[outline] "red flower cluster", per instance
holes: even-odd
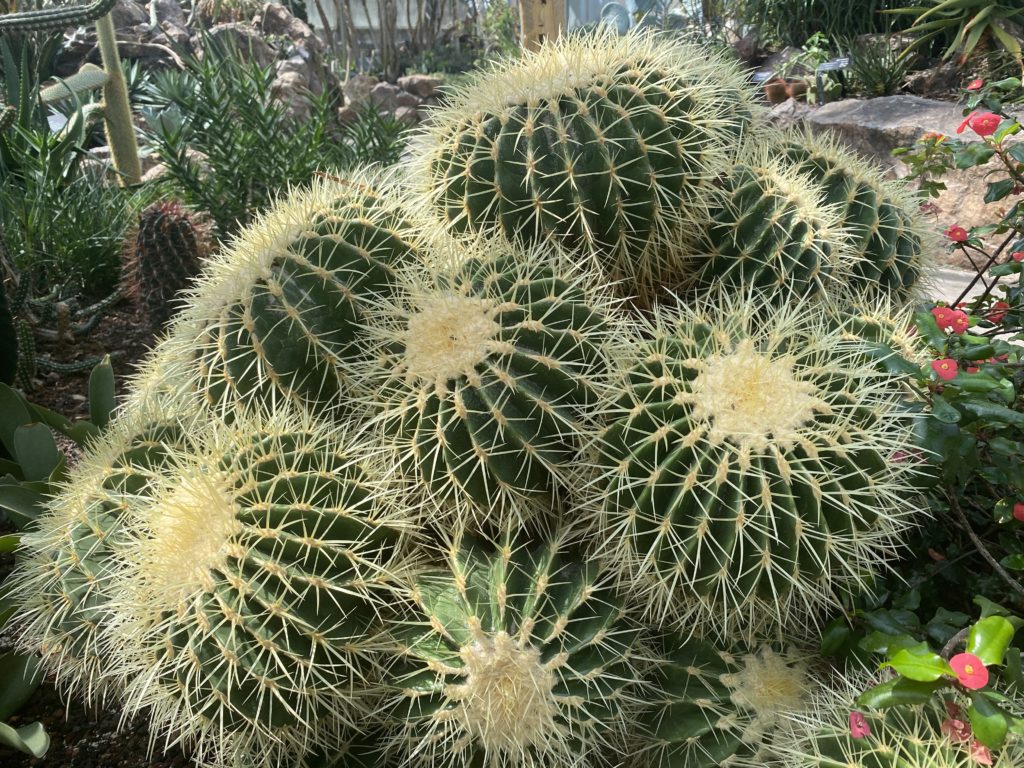
[[[950,358],[935,360],[931,362],[931,367],[939,377],[944,380],[950,380],[956,377],[958,373],[958,365],[956,361]]]
[[[1011,257],[1014,261],[1019,262],[1024,261],[1024,251],[1017,251],[1012,253],[1011,252]]]
[[[945,307],[935,307],[931,311],[936,320],[938,326],[942,331],[950,330],[955,334],[960,334],[965,332],[968,328],[970,323],[969,318],[962,310]]]
[[[1001,323],[1007,312],[1010,308],[1010,304],[1008,302],[1000,300],[995,302],[993,306],[993,310],[987,315],[987,319],[991,322],[995,324]]]
[[[956,130],[957,135],[963,133],[965,128],[969,127],[978,135],[982,137],[986,137],[995,133],[1001,121],[1001,117],[995,113],[989,112],[982,112],[980,113],[975,111],[969,114]]]
[[[966,87],[966,91],[976,91],[981,89],[984,85],[984,81],[980,78],[976,78],[969,83]]]
[[[945,235],[954,242],[961,243],[967,241],[969,236],[967,231],[962,226],[951,226],[945,231]]]

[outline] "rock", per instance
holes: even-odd
[[[418,124],[421,118],[417,109],[415,106],[400,106],[395,109],[394,116],[396,120],[412,125]]]
[[[866,100],[844,100],[823,106],[809,113],[807,123],[816,131],[830,130],[855,150],[888,169],[888,174],[901,178],[909,173],[908,167],[890,154],[894,148],[911,145],[927,131],[955,137],[957,129],[964,119],[960,105],[909,95],[900,95]],[[999,166],[995,161],[985,166],[947,173],[942,180],[948,186],[933,203],[937,207],[938,221],[949,223],[954,218],[966,226],[996,221],[999,217],[998,209],[1006,207],[1006,201],[987,204],[983,200],[988,181],[987,176]],[[977,139],[968,131],[964,138]]]
[[[799,48],[788,46],[778,52],[773,54],[766,59],[759,69],[759,71],[767,71],[781,77],[781,72],[788,63],[796,59],[803,51]]]
[[[118,0],[110,12],[114,25],[115,29],[126,29],[142,24],[148,25],[149,20],[149,16],[143,7],[130,0]]]
[[[904,89],[912,94],[926,96],[934,94],[940,94],[958,90],[963,80],[963,74],[961,68],[952,60],[927,69],[912,73],[905,78],[903,85]]]
[[[415,108],[419,106],[422,100],[414,94],[401,90],[396,96],[396,108],[407,107],[411,107]]]
[[[358,118],[359,112],[359,108],[350,104],[344,106],[339,108],[337,112],[338,121],[343,125],[349,125],[355,122]]]
[[[295,121],[300,122],[310,119],[310,110],[309,93],[306,80],[299,72],[287,71],[277,75],[272,85],[272,95],[286,106],[288,116]]]
[[[804,101],[799,101],[793,98],[790,98],[785,101],[773,107],[769,113],[769,120],[773,123],[781,127],[788,127],[801,124],[806,120],[808,115],[811,111],[810,106]]]
[[[164,23],[169,23],[182,28],[186,26],[186,20],[185,15],[178,0],[151,0],[148,7],[151,17],[155,15],[157,25],[163,28]]]
[[[369,98],[380,110],[392,113],[398,108],[398,95],[400,91],[399,87],[390,83],[384,82],[379,82],[370,89]]]
[[[262,67],[268,67],[276,59],[276,52],[258,33],[247,24],[238,22],[215,25],[207,33],[211,40],[232,45],[239,53],[256,62]],[[201,50],[201,41],[195,35],[192,40],[192,50]]]
[[[180,47],[188,49],[190,42],[190,35],[188,30],[184,25],[180,25],[171,21],[166,20],[159,22],[164,35],[172,43]],[[153,42],[159,42],[155,37]]]
[[[378,82],[377,78],[371,75],[356,74],[350,77],[342,86],[344,96],[346,104],[359,105],[367,101],[371,90]]]
[[[255,27],[265,35],[277,35],[286,37],[293,42],[300,43],[312,51],[320,52],[324,45],[309,25],[292,15],[289,10],[282,5],[274,3],[266,3],[255,19]]]
[[[397,84],[400,89],[415,95],[421,98],[425,98],[433,96],[437,93],[438,89],[444,82],[442,79],[422,74],[414,74],[398,78]]]

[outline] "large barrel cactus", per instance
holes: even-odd
[[[914,445],[913,418],[906,413],[898,380],[874,368],[862,342],[844,337],[813,304],[765,311],[762,298],[729,296],[690,310],[656,312],[631,353],[634,364],[620,382],[621,397],[609,413],[610,424],[595,446],[603,474],[594,487],[600,531],[594,545],[618,561],[621,577],[653,619],[706,622],[708,632],[750,634],[836,599],[836,589],[859,587],[891,550],[898,536],[922,512],[910,485],[915,470],[899,458]]]
[[[597,256],[613,279],[628,278],[627,292],[655,288],[671,270],[661,245],[676,238],[681,224],[703,216],[707,183],[724,170],[756,112],[742,74],[733,62],[698,47],[639,31],[618,38],[601,30],[548,42],[538,50],[490,66],[450,93],[447,105],[433,113],[431,123],[415,144],[415,166],[423,195],[453,231],[503,235],[531,240],[552,239]]]
[[[396,701],[390,715],[392,734],[388,747],[405,764],[537,768],[602,762],[631,727],[644,655],[637,646],[637,630],[623,621],[623,607],[600,578],[597,564],[554,542],[496,546],[464,540],[451,546],[446,570],[419,579],[414,594],[422,615],[421,624],[401,632],[400,661],[391,672]]]
[[[722,650],[712,643],[695,638],[682,641],[676,638],[659,658],[659,669],[654,681],[655,693],[649,697],[648,707],[638,719],[631,745],[629,765],[646,768],[728,768],[763,764],[770,753],[769,744],[784,716],[801,712],[810,702],[813,685],[805,664],[792,653],[778,653],[768,645],[746,654],[741,648]]]
[[[229,408],[236,404],[254,402],[272,406],[285,402],[318,407],[334,404],[343,388],[340,378],[341,360],[357,346],[365,301],[392,291],[394,267],[415,257],[414,237],[406,228],[401,209],[373,178],[358,176],[347,182],[317,179],[310,189],[295,192],[246,230],[231,245],[214,258],[192,292],[188,308],[173,329],[173,343],[181,357],[194,360],[194,384],[216,407]]]
[[[853,293],[883,296],[905,302],[921,294],[927,283],[934,257],[940,248],[934,234],[935,227],[929,226],[918,212],[919,204],[910,190],[883,177],[882,170],[860,158],[829,135],[817,135],[809,131],[775,134],[768,146],[775,152],[791,161],[800,172],[812,178],[823,192],[826,201],[836,207],[840,223],[850,236],[848,251],[844,255],[842,271],[847,288]]]
[[[528,514],[531,499],[550,506],[551,497],[564,482],[567,466],[579,453],[588,413],[598,400],[597,385],[606,372],[605,352],[611,333],[605,300],[587,284],[588,273],[553,264],[547,248],[525,252],[508,243],[493,241],[484,246],[457,248],[467,259],[429,273],[414,268],[403,275],[398,292],[371,311],[368,334],[376,340],[374,360],[356,360],[353,370],[361,375],[370,398],[384,408],[382,422],[400,465],[423,481],[438,497],[474,501],[492,522]]]
[[[684,286],[703,294],[716,281],[735,289],[758,288],[773,302],[833,295],[839,287],[838,273],[847,236],[841,227],[836,206],[826,204],[822,193],[812,178],[800,172],[784,160],[770,156],[756,145],[744,152],[739,161],[722,178],[711,199],[710,217],[694,246],[683,245],[696,251],[682,275]]]
[[[306,419],[279,413],[271,417],[237,415],[231,426],[215,422],[204,425],[194,448],[172,449],[160,469],[138,471],[148,493],[126,500],[112,615],[100,629],[109,672],[129,714],[148,709],[154,732],[191,746],[199,764],[276,766],[295,763],[314,748],[333,748],[372,707],[373,681],[365,679],[376,648],[384,646],[378,623],[384,614],[394,617],[395,591],[408,574],[403,539],[408,520],[403,507],[379,480],[380,473],[348,447],[345,436]]]

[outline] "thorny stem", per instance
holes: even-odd
[[[951,306],[955,306],[964,300],[970,292],[979,281],[983,281],[983,276],[995,263],[1002,253],[1017,236],[1015,227],[1010,233],[995,250],[988,259],[983,268],[978,270],[973,278],[969,283],[952,303]],[[992,290],[998,281],[998,279],[990,285],[983,282],[986,288],[979,298],[982,300],[990,295]]]
[[[1006,571],[988,550],[984,544],[974,531],[970,523],[959,504],[955,490],[952,486],[947,486],[946,491],[951,509],[977,549],[982,556],[1005,582],[1020,595],[1024,597],[1024,586]]]
[[[952,636],[942,649],[939,655],[948,660],[954,648],[956,648],[959,643],[965,640],[970,631],[970,627],[965,627]]]

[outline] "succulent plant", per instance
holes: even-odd
[[[419,625],[411,625],[401,634],[400,659],[391,672],[395,703],[389,714],[392,732],[386,749],[406,765],[498,766],[551,766],[600,764],[631,726],[645,661],[637,642],[638,631],[623,619],[623,606],[603,582],[597,564],[554,539],[548,542],[490,544],[464,539],[451,545],[446,570],[422,576],[413,593],[422,615]]]
[[[915,419],[905,407],[898,377],[873,368],[864,343],[845,337],[813,303],[765,310],[764,298],[756,295],[721,296],[689,309],[659,311],[641,325],[642,338],[623,354],[635,361],[617,387],[620,397],[594,450],[599,476],[590,490],[598,527],[593,546],[617,561],[622,580],[651,617],[718,634],[749,636],[761,629],[797,621],[805,612],[837,600],[836,591],[858,588],[890,555],[902,531],[923,514],[911,487],[918,469],[899,458],[913,449]]]
[[[748,654],[741,649],[721,650],[713,643],[696,638],[676,642],[659,657],[659,673],[654,682],[657,693],[649,698],[647,708],[639,718],[631,743],[631,765],[646,768],[731,768],[764,764],[772,737],[785,715],[799,713],[809,704],[813,684],[805,664],[793,653],[780,653],[765,645]]]
[[[382,407],[382,426],[404,472],[418,476],[434,495],[447,501],[471,500],[492,523],[527,514],[531,499],[547,505],[564,480],[566,469],[580,449],[589,410],[597,401],[596,387],[606,368],[605,349],[612,333],[605,313],[607,300],[592,289],[586,272],[551,263],[550,248],[524,251],[506,242],[493,241],[474,247],[452,246],[465,260],[435,269],[410,269],[402,275],[399,291],[369,312],[373,359],[354,359],[370,401]],[[463,510],[466,505],[450,504],[442,506]],[[440,263],[445,258],[430,250]]]
[[[134,237],[125,253],[123,273],[124,292],[141,310],[146,321],[153,330],[161,329],[177,309],[178,294],[183,291],[198,274],[204,261],[210,252],[210,229],[193,214],[174,201],[156,202],[141,212]]]
[[[853,293],[882,295],[896,301],[907,302],[920,295],[927,284],[934,254],[938,249],[932,230],[918,212],[919,204],[911,192],[899,183],[884,178],[881,169],[862,159],[830,135],[816,135],[807,130],[774,135],[770,147],[795,165],[798,171],[811,177],[824,192],[826,202],[837,207],[841,226],[850,234],[849,247],[842,266],[843,279]]]
[[[838,272],[847,235],[841,228],[836,206],[825,204],[821,190],[812,178],[799,172],[784,160],[771,156],[759,145],[743,153],[738,161],[722,178],[714,194],[710,194],[710,216],[696,244],[689,246],[698,254],[689,259],[690,267],[681,270],[684,287],[703,293],[712,285],[719,282],[733,289],[759,288],[772,302],[829,297],[838,287]]]
[[[99,631],[108,620],[117,564],[116,543],[123,527],[123,514],[130,498],[148,495],[147,473],[157,471],[167,460],[168,452],[186,446],[188,403],[182,402],[172,409],[140,406],[133,415],[117,420],[101,439],[90,446],[35,527],[23,536],[23,554],[9,584],[21,604],[13,620],[21,649],[39,653],[62,688],[83,693],[88,700],[100,698],[110,689],[103,677],[109,660],[99,647]]]
[[[171,344],[183,358],[194,360],[194,385],[212,405],[229,410],[238,404],[253,402],[269,406],[289,401],[302,406],[321,407],[339,402],[341,360],[358,345],[365,303],[392,291],[393,267],[416,256],[414,237],[406,230],[400,206],[382,191],[382,181],[358,175],[346,182],[317,178],[311,188],[295,192],[243,232],[236,241],[213,258],[191,292],[187,307],[173,327]]]
[[[734,63],[708,50],[641,30],[621,37],[600,30],[566,36],[516,58],[498,62],[450,92],[447,104],[433,113],[431,123],[415,143],[413,169],[428,204],[455,233],[497,234],[534,241],[549,239],[596,256],[613,280],[628,279],[627,292],[644,292],[658,286],[674,265],[665,263],[663,244],[676,238],[681,225],[703,217],[707,184],[727,167],[740,137],[754,120],[756,111],[744,76]]]
[[[782,728],[773,746],[780,763],[788,768],[972,768],[978,765],[1008,768],[1024,765],[1024,742],[1019,735],[1011,734],[1002,749],[990,751],[974,740],[966,714],[958,713],[959,705],[955,700],[944,701],[936,696],[926,704],[897,706],[881,710],[864,710],[855,704],[856,695],[873,684],[863,679],[858,683],[854,680],[839,680],[833,690],[822,689],[815,697],[815,709],[791,718],[793,722]],[[859,712],[864,719],[856,739],[851,732],[851,712]]]
[[[205,423],[192,448],[170,449],[160,469],[140,471],[147,493],[127,499],[112,616],[102,629],[102,647],[108,658],[108,675],[122,694],[127,714],[148,710],[154,734],[190,746],[198,764],[275,766],[298,763],[308,752],[339,745],[374,706],[373,654],[384,645],[378,624],[383,613],[393,617],[396,591],[411,577],[404,539],[409,523],[405,508],[381,479],[383,473],[351,446],[344,434],[311,419],[281,411],[273,415],[237,414],[232,423]]]

